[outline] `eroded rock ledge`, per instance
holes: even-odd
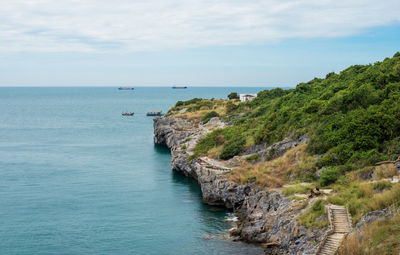
[[[221,128],[226,125],[217,118],[213,118],[205,125],[193,123],[189,120],[171,117],[154,118],[154,144],[166,146],[171,150],[171,159],[172,169],[185,175],[196,179],[201,187],[204,203],[211,205],[220,205],[233,210],[239,218],[238,228],[232,232],[239,240],[263,243],[267,254],[313,254],[326,230],[308,230],[302,226],[298,226],[296,220],[306,206],[304,203],[291,200],[280,193],[258,188],[252,185],[239,185],[228,180],[225,176],[225,172],[230,170],[217,162],[203,158],[192,160],[188,160],[198,140],[209,132],[217,128]],[[258,153],[257,148],[253,148],[249,153]],[[287,140],[283,149],[288,150]],[[299,142],[293,142],[291,146],[296,146]],[[264,152],[267,148],[259,148]]]

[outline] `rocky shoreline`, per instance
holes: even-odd
[[[170,117],[154,118],[154,144],[168,147],[171,151],[171,162],[173,171],[181,173],[197,180],[201,187],[204,204],[223,206],[234,211],[239,220],[237,229],[233,230],[231,234],[238,240],[263,244],[266,254],[314,254],[327,229],[320,230],[310,229],[297,225],[297,218],[307,207],[307,203],[296,201],[283,196],[280,192],[258,188],[253,185],[239,185],[230,181],[225,177],[225,173],[231,169],[221,162],[207,158],[189,159],[198,140],[213,130],[228,125],[215,118],[211,119],[207,124],[203,125],[186,119]],[[285,140],[273,145],[278,157],[286,151],[303,141],[293,141]],[[271,148],[250,148],[248,154],[259,152],[263,155]],[[310,200],[308,204],[312,204]]]

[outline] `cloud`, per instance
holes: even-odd
[[[274,42],[286,39],[301,38],[324,38],[354,35],[372,27],[396,24],[400,23],[400,1],[394,0],[248,0],[107,0],[1,0],[0,17],[0,52],[20,51],[47,52],[68,51],[77,52],[138,51],[191,48],[195,47],[258,44]]]

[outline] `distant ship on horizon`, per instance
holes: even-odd
[[[185,89],[188,87],[186,86],[174,86],[171,88],[176,89]]]
[[[119,87],[118,90],[134,90],[134,88],[128,87]]]

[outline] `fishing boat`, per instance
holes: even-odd
[[[120,115],[124,116],[133,116],[134,114],[134,112],[125,112]]]
[[[188,87],[186,86],[174,86],[171,88],[176,89],[185,89]]]
[[[119,87],[118,90],[134,90],[134,88],[126,87]]]
[[[156,111],[151,111],[147,112],[147,114],[145,115],[150,116],[162,116],[162,111],[160,110],[154,110]]]

